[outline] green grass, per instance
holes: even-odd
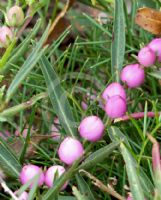
[[[72,166],[67,169],[67,173],[55,182],[55,188],[49,189],[45,186],[36,189],[36,184],[30,192],[30,199],[51,200],[49,199],[70,200],[80,199],[85,200],[109,200],[115,198],[92,184],[91,180],[78,170],[84,169],[93,175],[105,185],[109,184],[115,179],[114,190],[125,198],[131,190],[134,200],[154,199],[155,182],[152,167],[152,145],[147,136],[148,132],[160,142],[161,138],[161,118],[157,116],[153,118],[147,118],[147,111],[159,112],[161,108],[160,85],[158,81],[161,77],[157,70],[161,64],[146,69],[146,80],[142,87],[134,89],[126,89],[128,100],[128,113],[144,112],[144,118],[138,120],[134,119],[115,123],[109,120],[99,104],[101,94],[108,84],[114,81],[119,81],[119,73],[124,65],[137,62],[136,58],[139,48],[151,40],[154,36],[138,27],[133,20],[138,7],[147,6],[158,9],[161,5],[160,0],[132,0],[131,13],[128,15],[125,0],[115,1],[99,0],[94,4],[89,0],[79,1],[85,6],[95,7],[102,12],[107,13],[109,17],[107,23],[102,25],[88,13],[77,12],[73,6],[66,14],[71,24],[57,39],[47,46],[42,46],[47,37],[50,16],[53,20],[64,4],[58,0],[55,8],[50,0],[43,1],[38,6],[34,4],[35,15],[33,17],[33,25],[27,26],[31,32],[27,34],[27,28],[15,45],[11,44],[5,54],[1,54],[0,67],[0,73],[4,76],[1,87],[7,82],[3,97],[0,106],[0,131],[8,130],[12,136],[6,141],[0,140],[0,166],[6,176],[5,182],[13,192],[21,187],[21,192],[27,189],[28,185],[22,187],[18,179],[21,166],[30,163],[41,166],[43,170],[54,164],[63,165],[59,159],[57,153],[60,141],[55,141],[50,138],[44,140],[39,143],[32,136],[32,129],[37,136],[51,134],[51,127],[55,117],[59,117],[60,123],[59,129],[61,134],[61,140],[66,136],[79,137],[85,148],[84,164],[79,160]],[[99,142],[92,144],[80,138],[77,130],[81,119],[89,115],[98,115],[106,125],[104,136]],[[22,137],[16,138],[14,134],[18,127],[22,132],[25,127],[29,128],[26,140]],[[66,179],[70,181],[66,190],[58,193]],[[0,199],[10,199],[9,195],[1,190]],[[81,106],[82,101],[87,102],[88,108],[85,112]],[[4,1],[0,7],[6,8],[10,1]],[[95,94],[97,98],[91,101],[88,94]],[[24,1],[19,1],[25,10],[28,7]],[[28,154],[28,150],[31,145],[33,154]],[[0,15],[0,20],[4,21],[3,15]],[[78,30],[78,26],[82,28],[82,32]],[[71,189],[74,185],[77,190]],[[12,145],[13,149],[7,148]],[[18,153],[13,152],[18,149]],[[64,43],[65,39],[69,41]]]

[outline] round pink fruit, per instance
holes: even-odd
[[[90,141],[93,142],[97,141],[101,139],[103,135],[104,129],[105,128],[103,123],[101,119],[99,117],[95,116],[89,116],[87,117],[82,120],[78,129],[81,136],[81,137],[85,138],[85,139]]]
[[[107,101],[110,97],[117,95],[121,96],[122,98],[126,100],[126,93],[123,87],[120,83],[114,82],[108,85],[108,86],[104,91],[102,95],[102,98]]]
[[[60,145],[59,150],[58,148],[58,153],[60,160],[68,165],[74,164],[72,163],[75,161],[83,155],[84,151],[82,144],[79,142],[80,141],[71,137],[68,137],[64,139]]]
[[[138,60],[140,64],[146,67],[148,67],[154,64],[156,59],[156,55],[155,52],[149,47],[147,46],[143,48],[139,51],[138,56]]]
[[[59,165],[54,165],[56,166],[52,166],[49,168],[48,169],[45,174],[45,184],[50,188],[54,186],[54,181],[55,179],[60,177],[65,171],[65,168],[64,167]],[[65,183],[62,189],[62,190],[66,188],[67,184],[68,183]],[[57,175],[58,177],[55,176]]]
[[[127,110],[126,101],[121,97],[117,95],[115,96],[114,96],[110,98],[109,99],[106,103],[105,108],[106,113],[109,117],[113,119],[116,118],[121,117],[125,114]]]
[[[29,164],[27,165],[25,165],[22,169],[20,173],[20,181],[23,185],[26,184],[26,183],[37,175],[39,174],[39,178],[38,183],[39,186],[43,185],[44,181],[44,175],[41,168],[35,165]],[[30,187],[32,187],[33,183],[31,183]]]
[[[18,200],[28,200],[29,195],[28,194],[25,190],[18,198]],[[16,191],[13,193],[17,195],[17,192],[19,191]]]
[[[150,48],[151,49],[156,53],[158,61],[161,62],[161,38],[156,38],[152,40],[148,45]]]
[[[7,48],[13,38],[13,34],[11,30],[6,26],[2,26],[1,28],[0,26],[0,46],[3,47]]]
[[[143,68],[141,68],[139,64],[132,64],[128,65],[122,69],[121,74],[121,80],[126,83],[129,88],[133,88],[138,87],[142,84],[143,84],[145,77],[145,73]]]

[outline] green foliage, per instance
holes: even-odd
[[[40,0],[21,0],[16,2],[27,12],[26,21],[31,20],[23,31],[23,26],[17,29],[13,28],[15,36],[22,31],[19,37],[15,38],[7,49],[0,52],[0,132],[6,141],[0,138],[0,168],[6,176],[5,180],[9,188],[14,191],[20,188],[20,193],[26,190],[30,184],[21,185],[18,179],[22,165],[30,163],[40,166],[44,170],[53,165],[63,165],[58,156],[57,151],[61,141],[67,136],[79,138],[85,149],[84,155],[71,166],[65,166],[67,172],[55,180],[53,188],[37,187],[37,177],[34,178],[34,188],[28,189],[29,199],[58,200],[90,200],[99,199],[108,200],[113,198],[108,192],[93,185],[92,181],[81,176],[78,170],[85,169],[103,183],[110,186],[125,199],[130,191],[134,200],[148,200],[157,199],[161,196],[160,185],[160,172],[157,176],[153,174],[151,152],[152,146],[147,136],[148,132],[160,142],[161,120],[160,112],[161,104],[160,86],[161,72],[159,71],[160,63],[145,69],[146,81],[142,87],[134,89],[126,89],[127,96],[128,114],[142,112],[144,117],[137,119],[130,118],[126,121],[113,121],[108,119],[102,107],[102,101],[101,94],[108,84],[114,81],[119,81],[119,74],[124,65],[137,62],[137,53],[141,46],[146,45],[154,36],[143,30],[135,24],[135,15],[138,8],[145,6],[159,9],[161,5],[160,0],[131,0],[131,12],[126,0],[80,0],[81,6],[73,6],[65,13],[65,21],[58,22],[53,32],[49,34],[51,25],[60,11],[67,5],[62,1]],[[99,141],[91,144],[78,136],[79,123],[84,117],[90,115],[97,115],[102,119],[105,125],[104,137]],[[3,12],[14,3],[10,0],[1,2],[0,9],[4,11],[0,14],[1,26],[4,20]],[[10,199],[9,195],[2,190],[0,190],[0,199]],[[66,191],[59,192],[66,181],[69,181]],[[148,110],[157,113],[155,117],[148,118]],[[50,134],[60,134],[60,140],[53,139]],[[22,132],[27,129],[27,138],[22,138]],[[17,129],[21,132],[19,137],[14,137]],[[9,130],[10,136],[6,136],[5,131]],[[83,103],[87,105],[87,110],[82,107]],[[38,140],[43,135],[45,139]],[[154,195],[156,188],[158,193]]]

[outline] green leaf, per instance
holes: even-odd
[[[19,60],[25,53],[29,47],[28,48],[30,41],[31,43],[31,39],[34,38],[34,37],[37,33],[39,29],[41,24],[41,20],[38,20],[36,24],[31,32],[23,41],[17,48],[15,48],[11,54],[11,55],[8,60],[4,67],[1,69],[0,70],[0,74],[4,74],[8,72],[8,71],[12,65],[12,64],[16,64]]]
[[[145,199],[143,189],[141,183],[139,179],[139,176],[137,172],[137,164],[133,157],[131,155],[129,151],[123,142],[122,144],[121,142],[120,149],[120,150],[124,159],[126,166],[127,173],[130,186],[130,191],[131,189],[132,195],[134,200],[143,200]],[[117,128],[115,127],[111,127],[108,129],[111,137],[112,134],[112,138],[116,140],[117,140],[118,136],[119,138],[120,130]],[[121,138],[123,134],[121,132]]]
[[[70,196],[60,196],[59,195],[58,200],[78,200],[74,197]]]
[[[17,178],[19,177],[19,173],[22,167],[17,158],[6,143],[0,138],[0,167],[6,175],[9,175],[11,177]]]
[[[87,169],[92,167],[99,163],[108,157],[113,151],[115,149],[119,146],[120,142],[121,141],[115,141],[117,142],[112,142],[112,143],[98,150],[93,153],[87,158],[85,160],[79,167],[79,169]]]
[[[86,200],[95,200],[95,199],[89,187],[89,186],[81,175],[77,174],[76,173],[76,178],[78,186],[78,187],[80,191],[83,195]]]
[[[119,83],[119,73],[122,68],[123,63],[124,59],[125,49],[125,24],[123,4],[123,0],[115,0],[115,14],[114,18],[113,35],[113,40],[111,45],[112,50],[111,61],[111,67],[112,75],[117,78],[116,79]]]
[[[36,64],[40,58],[43,54],[46,49],[47,48],[42,48],[43,44],[46,39],[48,35],[49,25],[45,31],[40,40],[27,59],[14,78],[7,91],[6,98],[6,102],[9,102],[10,99],[19,86],[26,77],[30,72]]]
[[[40,65],[45,79],[48,91],[48,94],[49,96],[55,112],[58,116],[61,124],[64,128],[67,134],[67,135],[71,135],[72,137],[76,136],[76,130],[74,118],[71,110],[70,105],[67,98],[66,93],[62,87],[61,86],[59,78],[56,73],[55,71],[45,56],[42,56],[42,57],[40,61]]]
[[[161,71],[154,71],[150,73],[147,73],[154,77],[158,79],[161,79]]]

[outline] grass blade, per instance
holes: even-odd
[[[43,56],[40,61],[40,65],[45,79],[48,90],[48,93],[52,104],[55,111],[58,116],[62,126],[63,126],[67,134],[73,136],[73,137],[76,136],[76,131],[74,119],[66,94],[62,87],[61,87],[59,78],[57,75],[55,71],[45,56]]]
[[[113,152],[113,150],[117,148],[119,146],[120,142],[121,141],[116,141],[118,142],[114,142],[98,150],[92,154],[86,159],[85,160],[79,167],[79,169],[86,169],[90,168],[94,166],[98,163],[99,163],[105,159],[105,158],[109,156],[109,154]]]
[[[48,34],[49,24],[47,28],[45,31],[40,40],[27,59],[24,63],[22,67],[21,67],[19,71],[16,75],[7,91],[6,98],[6,102],[9,102],[10,99],[14,93],[17,89],[18,87],[30,72],[36,64],[40,58],[43,54],[45,50],[45,48],[41,49],[46,38]]]
[[[119,83],[119,73],[122,68],[123,63],[124,59],[125,47],[125,24],[124,13],[123,4],[123,0],[115,0],[115,12],[114,23],[113,32],[113,36],[112,47],[111,45],[112,51],[111,67],[112,75],[117,78],[116,79]]]
[[[76,178],[78,186],[80,191],[83,195],[86,200],[95,200],[95,199],[89,187],[89,186],[81,175],[77,174],[76,173]]]
[[[126,166],[127,173],[130,186],[130,187],[132,194],[134,200],[143,200],[145,199],[142,186],[140,180],[139,181],[139,176],[137,172],[137,166],[135,161],[131,155],[129,151],[123,142],[122,144],[121,142],[120,149],[120,150],[124,159]],[[120,132],[118,128],[114,127],[111,127],[107,130],[109,130],[110,136],[111,134],[113,138],[117,139],[116,136],[119,136]]]
[[[0,69],[0,74],[6,74],[11,66],[11,64],[13,64],[17,63],[17,62],[25,53],[27,49],[32,38],[34,38],[34,37],[37,33],[39,29],[41,24],[41,20],[38,20],[36,24],[31,32],[21,44],[16,48],[15,49],[11,54],[11,55],[4,67]]]
[[[19,171],[20,171],[22,166],[21,165],[16,157],[12,152],[6,143],[0,138],[0,167],[4,172],[5,174],[15,178],[18,178],[19,176]]]

